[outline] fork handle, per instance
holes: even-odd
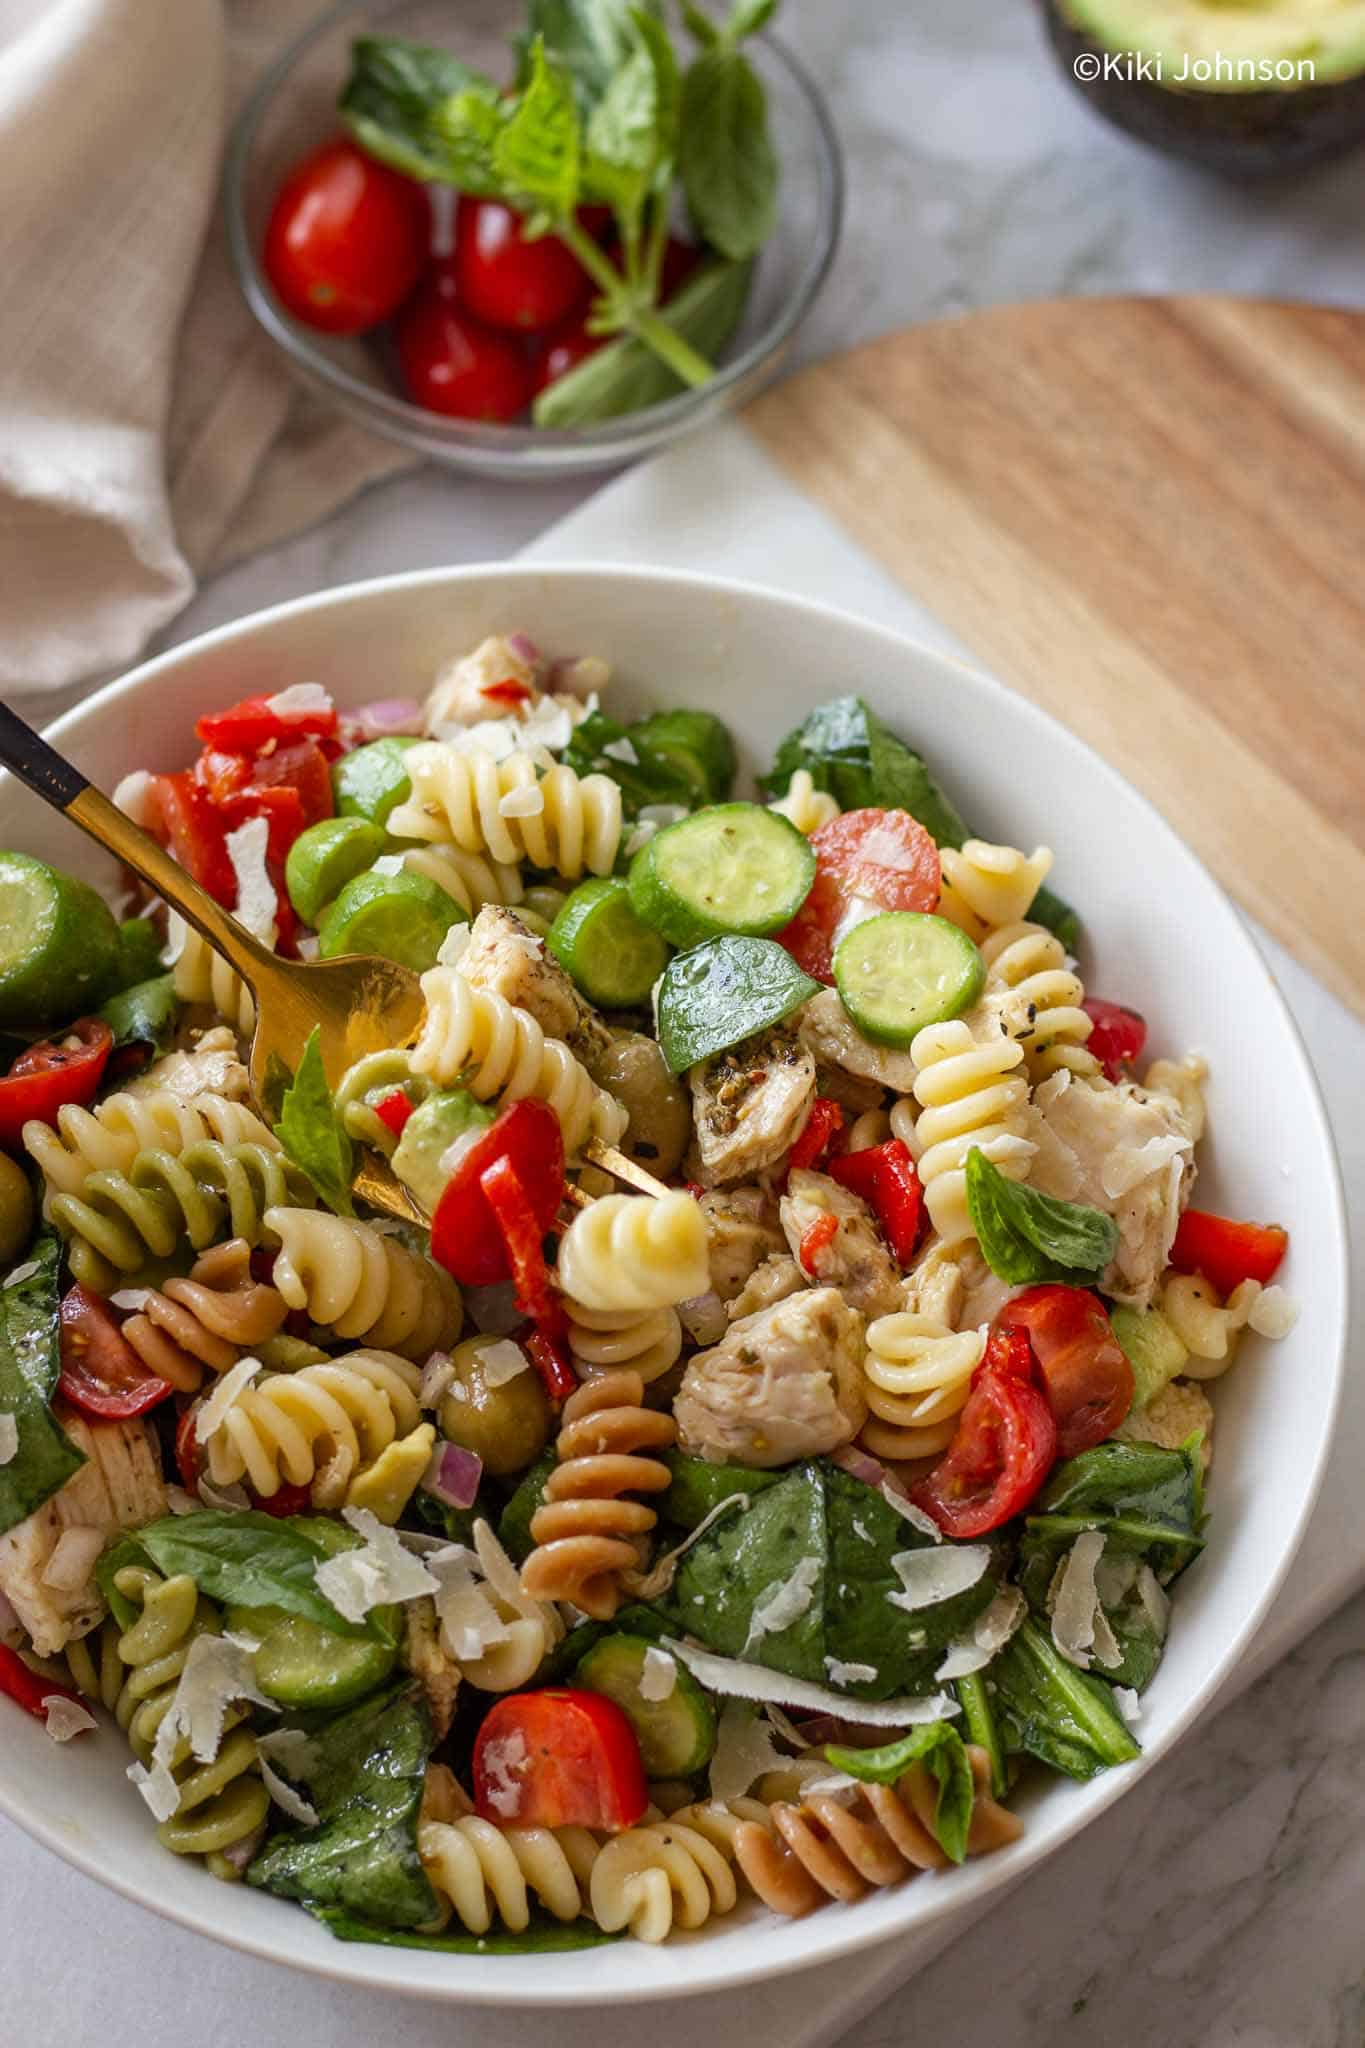
[[[171,858],[160,844],[131,820],[7,704],[0,700],[0,759],[35,795],[62,813],[139,876],[226,958],[251,983],[258,966],[273,964],[273,956]]]

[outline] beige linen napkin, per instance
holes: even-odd
[[[0,690],[51,690],[136,657],[150,635],[190,598],[198,575],[316,521],[366,483],[410,464],[406,453],[326,414],[298,391],[247,311],[232,275],[216,197],[225,127],[256,74],[321,10],[312,0],[0,0]]]

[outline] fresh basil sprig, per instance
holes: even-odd
[[[983,1256],[995,1274],[1014,1286],[1048,1281],[1084,1285],[1097,1281],[1117,1251],[1118,1229],[1114,1218],[1092,1207],[1063,1201],[1006,1178],[976,1146],[966,1156],[966,1201]]]
[[[354,1214],[351,1189],[354,1167],[354,1147],[337,1112],[322,1061],[319,1028],[313,1028],[293,1081],[284,1094],[281,1115],[274,1131],[288,1157],[300,1168],[326,1205],[342,1216]]]
[[[740,0],[720,30],[689,0],[683,11],[689,29],[703,47],[683,79],[678,168],[692,217],[706,240],[736,262],[753,255],[771,233],[775,219],[778,168],[768,128],[766,95],[760,79],[738,45],[766,23],[775,11],[776,0]]]

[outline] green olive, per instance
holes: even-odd
[[[680,1165],[691,1135],[691,1111],[685,1090],[669,1071],[657,1042],[640,1033],[622,1031],[593,1063],[594,1078],[626,1107],[630,1120],[622,1149],[654,1173],[665,1178]]]
[[[518,1473],[535,1460],[545,1446],[553,1426],[550,1405],[538,1375],[531,1367],[495,1384],[490,1384],[484,1360],[492,1347],[500,1349],[510,1340],[481,1336],[463,1341],[453,1352],[455,1377],[441,1404],[439,1423],[445,1438],[476,1453],[491,1476],[503,1477]]]
[[[32,1234],[34,1221],[33,1199],[28,1179],[18,1164],[6,1154],[0,1152],[0,1263],[7,1263],[17,1258],[27,1245]]]

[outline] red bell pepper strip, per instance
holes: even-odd
[[[813,1279],[817,1277],[817,1262],[820,1254],[830,1245],[837,1234],[839,1226],[839,1219],[831,1213],[824,1213],[815,1219],[803,1233],[798,1250],[798,1262],[809,1277]]]
[[[1236,1220],[1189,1208],[1182,1215],[1170,1252],[1170,1264],[1181,1273],[1200,1273],[1225,1297],[1248,1278],[1268,1285],[1282,1262],[1289,1239],[1283,1227]]]
[[[553,1288],[542,1245],[543,1231],[513,1161],[505,1155],[492,1162],[480,1175],[480,1188],[502,1234],[517,1305],[537,1326],[556,1330],[563,1326],[564,1311]]]
[[[104,1299],[75,1284],[60,1303],[60,1391],[69,1404],[81,1413],[101,1419],[128,1419],[142,1414],[173,1395],[172,1385],[148,1369],[123,1336],[113,1314]]]
[[[228,827],[220,810],[207,792],[197,784],[189,771],[154,776],[148,795],[148,827],[186,871],[226,908],[232,908],[236,899],[236,878],[225,844]]]
[[[516,679],[510,677],[481,688],[480,695],[497,702],[515,705],[523,703],[529,700],[531,693],[528,687]]]
[[[529,1097],[509,1105],[468,1150],[440,1198],[432,1222],[432,1255],[463,1285],[495,1285],[511,1277],[508,1247],[481,1181],[485,1170],[503,1156],[512,1163],[541,1235],[550,1229],[563,1197],[565,1183],[563,1135],[555,1113],[541,1101]]]
[[[412,1115],[414,1106],[403,1089],[397,1088],[374,1104],[375,1113],[388,1130],[396,1137],[400,1137],[408,1119]]]
[[[902,1266],[908,1266],[912,1260],[922,1220],[923,1194],[915,1164],[903,1139],[891,1138],[880,1145],[841,1155],[831,1161],[827,1170],[837,1183],[866,1200],[874,1211],[891,1251]]]
[[[579,1382],[560,1334],[552,1334],[546,1329],[534,1329],[520,1340],[541,1378],[547,1394],[552,1401],[561,1403],[578,1388]]]
[[[31,1119],[54,1125],[60,1108],[69,1103],[85,1106],[95,1097],[114,1042],[110,1026],[94,1016],[75,1022],[60,1040],[37,1043],[18,1056],[0,1082],[0,1147],[18,1148],[24,1124]]]
[[[1146,1020],[1139,1012],[1101,998],[1086,997],[1081,1006],[1091,1019],[1093,1028],[1087,1041],[1087,1049],[1099,1059],[1106,1075],[1112,1081],[1120,1080],[1122,1066],[1136,1061],[1142,1052],[1147,1036]]]
[[[0,1692],[38,1720],[46,1720],[46,1703],[54,1697],[85,1706],[78,1693],[66,1686],[31,1670],[14,1649],[0,1643]]]
[[[790,1149],[788,1160],[788,1171],[817,1168],[828,1158],[844,1128],[845,1120],[843,1108],[831,1098],[816,1097],[806,1122]]]
[[[219,712],[206,715],[196,723],[196,734],[207,747],[243,754],[254,754],[267,743],[297,740],[306,735],[330,735],[336,732],[337,716],[334,706],[307,706],[295,711],[276,711],[269,697],[255,695]]]

